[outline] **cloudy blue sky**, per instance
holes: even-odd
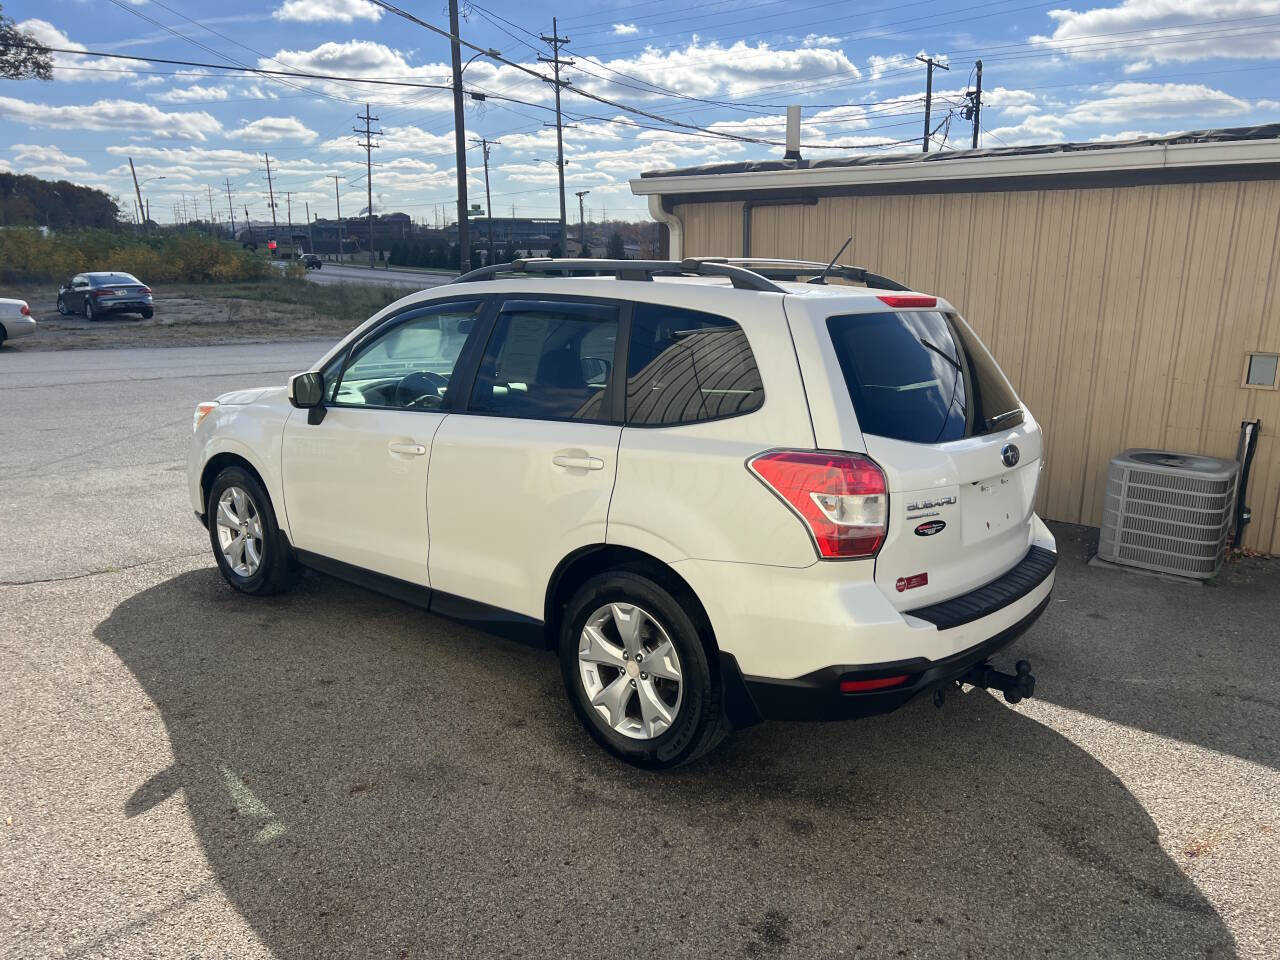
[[[1104,139],[1280,121],[1280,0],[1133,0],[1107,5],[951,0],[817,0],[618,0],[590,5],[487,0],[466,6],[462,36],[540,72],[554,14],[575,65],[564,72],[577,88],[663,118],[645,117],[565,92],[567,189],[588,191],[589,216],[645,218],[643,203],[631,197],[626,181],[642,170],[780,155],[782,148],[728,137],[781,140],[786,103],[804,105],[806,156],[918,149],[923,123],[924,67],[913,58],[922,51],[950,64],[934,78],[937,147],[967,147],[970,129],[957,111],[977,57],[985,62],[982,146]],[[448,91],[380,84],[277,79],[68,54],[58,56],[54,82],[0,80],[0,109],[10,133],[0,164],[12,170],[99,186],[131,202],[127,160],[133,157],[156,219],[166,221],[182,195],[225,218],[229,178],[238,216],[269,217],[262,152],[270,152],[277,192],[290,192],[296,222],[304,209],[332,217],[336,175],[348,215],[365,206],[364,154],[352,132],[356,114],[369,102],[382,130],[373,176],[376,211],[402,210],[429,224],[452,217],[454,178],[452,103]],[[362,0],[26,0],[5,4],[4,12],[45,43],[62,48],[433,84],[448,83],[448,41]],[[557,216],[551,86],[519,70],[480,58],[467,69],[463,85],[489,99],[467,102],[467,132],[492,139],[491,174],[494,215]],[[399,4],[424,20],[448,26],[445,2]],[[471,197],[483,199],[481,151],[468,152]]]

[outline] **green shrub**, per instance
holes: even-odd
[[[180,282],[237,282],[261,280],[271,276],[272,270],[266,261],[232,245],[204,235],[188,234],[155,238],[149,241],[112,231],[90,230],[44,234],[34,228],[0,229],[0,281],[11,283],[34,281],[62,282],[77,273],[95,271],[119,271],[133,274],[145,283]]]

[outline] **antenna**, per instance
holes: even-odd
[[[853,239],[853,235],[851,235],[839,249],[822,273],[817,277],[809,281],[810,283],[821,284],[825,284],[827,275],[834,267],[840,257],[851,244]]]

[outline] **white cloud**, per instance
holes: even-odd
[[[229,137],[251,140],[263,143],[272,143],[286,140],[304,143],[311,143],[317,138],[317,134],[294,117],[275,117],[267,116],[247,123],[241,127],[228,133]]]
[[[440,134],[430,133],[412,125],[398,127],[392,126],[385,127],[383,135],[378,140],[381,150],[387,153],[410,153],[420,155],[451,155],[455,146],[455,139],[452,131]],[[335,153],[364,154],[363,148],[358,147],[355,136],[346,136],[326,141],[319,146],[320,151]]]
[[[224,87],[208,87],[197,85],[184,88],[175,88],[152,95],[153,99],[162,102],[177,103],[195,101],[226,100],[228,96],[228,90]]]
[[[872,55],[868,58],[869,76],[872,81],[879,80],[889,69],[899,69],[913,62],[913,56],[904,53],[886,56]]]
[[[165,112],[151,105],[122,100],[100,100],[88,105],[50,105],[0,96],[0,116],[29,126],[59,129],[135,132],[143,129],[153,136],[202,141],[223,131],[220,122],[206,112]]]
[[[831,47],[840,43],[841,39],[840,37],[822,34],[810,33],[804,37],[802,42],[805,47]]]
[[[129,146],[112,145],[106,148],[107,153],[117,156],[130,156],[152,160],[168,166],[183,165],[211,167],[214,172],[220,172],[225,168],[235,166],[247,166],[252,170],[261,159],[257,154],[228,148],[180,147],[156,147],[136,144]]]
[[[284,21],[319,22],[333,22],[350,23],[357,19],[364,19],[377,22],[381,17],[384,10],[364,0],[287,0],[271,14],[275,19]]]
[[[1199,84],[1122,82],[1107,87],[1101,98],[1072,106],[1063,117],[1067,122],[1079,125],[1091,124],[1102,125],[1125,124],[1157,117],[1164,118],[1182,117],[1194,120],[1235,116],[1246,113],[1251,109],[1248,103],[1227,93]]]
[[[613,25],[613,34],[617,36],[625,36],[634,35],[639,32],[639,28],[635,24],[617,23]]]
[[[54,78],[76,81],[110,82],[135,77],[135,73],[120,61],[89,57],[76,54],[53,53]],[[86,49],[84,45],[70,39],[68,35],[48,21],[37,18],[31,18],[16,24],[16,28],[46,46],[78,50]],[[93,69],[68,69],[73,67]]]
[[[14,161],[26,168],[30,168],[57,165],[62,168],[87,166],[87,162],[81,158],[68,155],[56,146],[47,146],[24,144],[14,144],[10,148],[15,154]]]
[[[1280,38],[1270,24],[1258,23],[1256,19],[1280,14],[1280,3],[1275,0],[1127,0],[1118,6],[1100,7],[1083,12],[1066,9],[1050,10],[1048,16],[1058,24],[1051,36],[1031,36],[1032,42],[1083,60],[1121,59],[1141,64],[1194,61],[1217,58],[1232,59],[1270,58],[1280,56]]]

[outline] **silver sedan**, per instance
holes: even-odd
[[[18,299],[0,298],[0,346],[7,340],[30,335],[35,331],[37,325],[26,301]]]

